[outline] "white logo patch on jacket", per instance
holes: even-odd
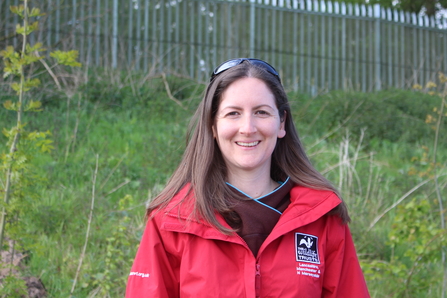
[[[320,264],[320,260],[318,250],[318,237],[313,235],[306,234],[300,233],[295,233],[295,243],[296,257],[296,261],[300,262],[304,262],[316,264]]]

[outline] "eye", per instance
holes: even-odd
[[[271,114],[267,111],[263,110],[259,110],[255,112],[255,115],[264,116],[268,116]]]
[[[239,114],[239,112],[235,111],[230,111],[232,112],[228,112],[226,115],[226,116],[230,116],[230,117],[234,116],[238,116]]]

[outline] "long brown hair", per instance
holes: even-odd
[[[194,192],[194,217],[201,218],[224,233],[232,232],[220,224],[215,215],[216,211],[222,214],[229,212],[230,208],[228,198],[235,195],[226,184],[227,169],[219,148],[213,136],[212,128],[222,95],[228,86],[237,80],[246,77],[261,79],[274,94],[281,119],[285,121],[286,136],[278,140],[272,156],[271,176],[274,181],[284,181],[288,177],[297,185],[305,186],[315,189],[332,191],[339,195],[335,187],[313,167],[306,154],[296,131],[286,93],[278,78],[263,69],[245,61],[239,65],[235,66],[216,76],[209,85],[201,102],[197,109],[188,131],[188,142],[181,162],[160,194],[148,205],[147,212],[149,216],[152,211],[166,206],[175,195],[190,182],[189,192]],[[344,222],[348,222],[349,218],[346,206],[343,202],[331,212],[341,217]],[[187,199],[187,195],[181,202]]]

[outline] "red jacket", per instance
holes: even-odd
[[[242,239],[235,233],[228,237],[206,223],[187,219],[191,213],[192,207],[186,203],[172,208],[186,193],[186,188],[175,196],[169,206],[148,222],[128,280],[126,298],[165,297],[255,297],[346,298],[350,297],[359,298],[369,297],[365,281],[356,254],[348,226],[341,223],[340,217],[326,214],[341,202],[335,193],[296,186],[290,192],[291,203],[282,215],[271,233],[262,245],[256,258]],[[217,215],[220,222],[225,226],[230,227],[221,216]]]

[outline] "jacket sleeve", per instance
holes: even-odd
[[[172,241],[170,233],[160,230],[158,222],[157,216],[148,221],[135,258],[128,280],[126,291],[126,298],[144,298],[149,297],[158,298],[179,297],[179,289],[177,276],[179,261],[165,248],[165,242]]]
[[[350,231],[347,224],[342,224],[338,217],[332,215],[329,221],[330,226],[327,241],[326,262],[323,286],[323,292],[322,297],[327,298],[348,298],[352,297],[359,298],[370,298],[364,277],[358,260]]]

